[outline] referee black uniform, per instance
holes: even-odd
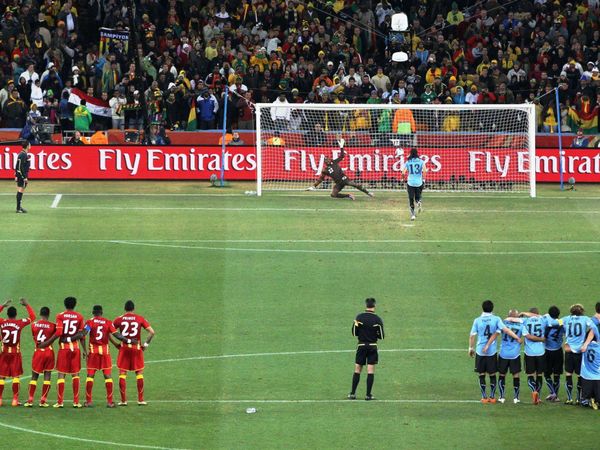
[[[16,204],[16,213],[25,213],[27,212],[21,205],[24,190],[27,186],[27,181],[30,167],[30,163],[27,151],[31,145],[27,142],[23,144],[23,149],[18,155],[15,167],[15,180],[17,184]]]
[[[352,328],[352,335],[358,338],[358,343],[355,360],[356,364],[352,382],[352,390],[348,397],[352,399],[356,398],[355,393],[360,380],[360,373],[364,365],[369,365],[367,379],[367,391],[366,400],[373,400],[371,393],[374,380],[373,366],[378,363],[378,358],[377,341],[384,338],[384,328],[382,319],[374,312],[375,304],[375,299],[367,299],[366,302],[367,307],[366,311],[356,316]]]

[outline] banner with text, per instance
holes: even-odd
[[[111,179],[120,180],[135,179],[202,180],[219,173],[223,162],[226,180],[256,180],[256,155],[254,146],[228,146],[223,159],[220,146],[86,146],[45,145],[32,147],[30,154],[31,169],[30,179]],[[464,177],[465,180],[511,182],[528,180],[528,153],[504,149],[434,149],[420,148],[420,154],[427,161],[427,181],[447,181]],[[561,162],[564,169],[565,179],[572,176],[579,182],[600,182],[600,149],[565,150],[560,159],[558,149],[539,149],[536,158],[537,182],[558,182]],[[331,149],[324,154],[322,148],[272,148],[263,149],[263,176],[279,180],[305,180],[320,173],[325,157],[333,155]],[[350,177],[372,180],[399,178],[409,150],[398,148],[349,148],[346,157],[340,164]],[[21,146],[6,146],[0,152],[0,179],[14,178],[14,166]]]

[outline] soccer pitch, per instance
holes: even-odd
[[[593,410],[559,404],[532,405],[526,382],[522,381],[520,405],[512,405],[512,381],[507,380],[507,404],[480,405],[478,381],[467,353],[469,329],[485,298],[495,301],[495,311],[503,318],[509,309],[547,308],[555,303],[565,316],[571,303],[581,302],[589,315],[600,298],[600,188],[580,185],[575,192],[562,192],[555,186],[538,186],[538,198],[507,194],[424,194],[424,213],[410,223],[405,192],[377,194],[373,200],[359,193],[355,202],[332,199],[321,193],[267,193],[260,198],[243,195],[255,186],[241,183],[225,189],[208,188],[206,183],[159,183],[41,182],[33,180],[23,202],[29,214],[14,214],[14,182],[1,182],[0,231],[0,299],[27,297],[37,314],[41,306],[50,306],[52,317],[62,310],[62,300],[71,294],[79,299],[78,310],[90,318],[93,304],[103,304],[106,318],[120,316],[125,299],[133,298],[138,313],[146,317],[158,334],[145,354],[146,408],[131,401],[127,408],[106,409],[102,375],[96,374],[93,409],[72,410],[69,378],[65,390],[65,409],[10,408],[10,383],[6,385],[0,416],[0,448],[98,448],[495,448],[571,446],[593,449],[599,414]],[[360,401],[344,400],[350,388],[355,346],[350,327],[366,297],[375,297],[386,329],[373,391],[378,401],[364,402],[365,373],[357,391]],[[27,327],[22,341],[25,376],[22,381],[21,401],[25,401],[33,344]],[[135,401],[135,380],[128,376],[129,399]],[[55,376],[49,401],[56,400]]]

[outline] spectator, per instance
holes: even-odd
[[[67,142],[67,145],[85,145],[85,143],[82,139],[82,136],[80,131],[75,131],[71,137]]]
[[[321,123],[318,122],[314,124],[314,130],[310,133],[305,134],[305,145],[313,147],[318,147],[326,145],[326,141],[327,141],[325,133],[323,130]]]
[[[132,86],[133,91],[129,93],[126,104],[123,107],[125,115],[126,128],[140,131],[144,129],[145,111],[145,102],[140,95],[140,92]]]
[[[148,132],[146,133],[142,142],[145,145],[166,145],[165,139],[159,134],[158,124],[152,123],[148,128]]]
[[[571,147],[574,148],[587,148],[589,145],[589,140],[588,138],[584,136],[583,132],[582,128],[578,129],[577,133],[574,139],[573,139]]]
[[[127,103],[126,99],[122,96],[120,90],[116,89],[113,93],[113,97],[109,101],[109,106],[111,107],[112,129],[118,129],[123,130],[125,126],[125,121],[124,108]]]
[[[218,104],[214,98],[210,94],[208,90],[205,90],[197,99],[197,108],[200,126],[200,130],[205,130],[214,129],[215,125],[216,113],[218,109]]]
[[[235,132],[233,132],[231,141],[227,144],[233,146],[238,146],[245,145],[244,141],[241,139],[239,134],[236,130]]]
[[[3,108],[3,114],[7,128],[15,128],[22,129],[25,123],[25,116],[26,108],[24,103],[21,99],[18,90],[13,89],[10,94],[10,95]]]
[[[285,130],[288,128],[291,116],[291,109],[285,106],[289,105],[285,93],[280,93],[277,98],[273,103],[274,106],[270,109],[271,118],[273,122],[276,129],[281,130]]]
[[[89,131],[92,121],[92,116],[86,105],[86,100],[82,99],[79,106],[75,108],[74,115],[74,124],[75,130],[80,131]]]

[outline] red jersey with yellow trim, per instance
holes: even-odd
[[[140,342],[141,340],[141,328],[146,329],[150,327],[149,322],[143,317],[134,313],[130,312],[116,318],[113,323],[115,326],[125,338],[134,339],[138,340],[137,348],[141,348]]]
[[[56,316],[56,335],[66,338],[69,337],[74,337],[78,332],[83,330],[84,326],[84,318],[79,312],[66,310]],[[60,348],[72,348],[70,349],[79,348],[78,340],[71,343],[61,343]]]
[[[43,319],[41,319],[32,323],[31,328],[32,333],[35,344],[36,349],[38,349],[38,345],[46,341],[52,337],[56,332],[56,325],[53,323]],[[51,346],[48,348],[52,348]]]
[[[94,317],[86,321],[85,326],[86,331],[89,333],[89,353],[92,354],[96,353],[103,354],[108,354],[109,350],[109,336],[117,331],[112,322],[108,319],[101,317]]]
[[[29,316],[28,318],[14,319],[6,319],[0,318],[0,337],[2,344],[2,353],[20,353],[20,346],[21,332],[24,328],[32,323],[36,316],[32,308],[28,305],[26,306]]]
[[[0,319],[0,334],[2,342],[2,353],[20,353],[20,342],[22,329],[31,324],[31,319],[27,318],[20,319]]]

